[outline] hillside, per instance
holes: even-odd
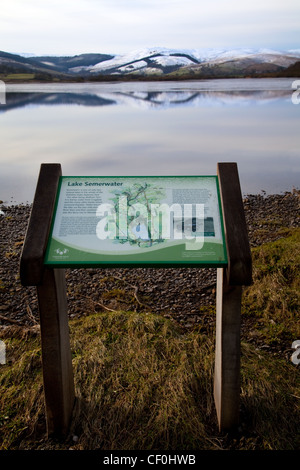
[[[93,65],[112,58],[112,55],[102,54],[85,54],[77,55],[72,57],[58,56],[23,57],[18,55],[0,51],[0,75],[4,80],[6,76],[17,74],[34,74],[34,78],[42,80],[65,79],[70,79],[75,78],[75,74],[70,70],[74,67],[83,67],[87,65]]]
[[[5,81],[16,80],[62,80],[93,81],[113,79],[169,79],[174,80],[192,78],[196,79],[207,78],[234,78],[272,76],[299,76],[299,66],[295,65],[300,61],[300,50],[278,51],[261,49],[256,51],[251,49],[223,50],[208,49],[204,50],[188,50],[157,48],[148,48],[121,55],[115,55],[99,53],[83,54],[72,56],[35,56],[29,57],[0,51],[0,78]]]

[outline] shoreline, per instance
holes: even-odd
[[[216,268],[202,269],[192,267],[190,268],[105,268],[67,269],[66,274],[69,317],[76,318],[91,312],[108,310],[147,311],[173,319],[185,328],[197,325],[201,315],[201,307],[213,309],[215,305]],[[19,204],[7,206],[0,202],[0,228],[2,237],[0,251],[0,326],[7,326],[15,323],[28,327],[38,324],[38,309],[35,287],[22,287],[19,278],[19,260],[30,214],[31,204]],[[251,248],[285,237],[287,230],[300,226],[300,190],[295,189],[291,192],[268,195],[264,194],[248,195],[243,198],[244,207]]]
[[[9,73],[8,77],[2,74],[1,75],[2,81],[6,84],[43,84],[47,85],[52,84],[87,84],[116,83],[131,82],[129,83],[149,82],[184,82],[201,81],[224,80],[242,80],[279,79],[285,79],[294,80],[299,79],[299,72],[297,70],[289,73],[266,73],[227,74],[213,75],[215,74],[190,74],[190,73],[175,75],[165,74],[167,75],[127,75],[98,75],[94,77],[89,77],[85,76],[77,77],[67,76],[69,77],[39,78],[13,78]]]

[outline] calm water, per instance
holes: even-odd
[[[32,202],[40,166],[44,162],[61,162],[64,175],[179,175],[216,174],[216,163],[223,161],[234,161],[238,163],[243,194],[257,193],[263,190],[269,193],[289,191],[295,187],[299,188],[300,152],[300,106],[292,103],[292,79],[250,79],[246,80],[223,80],[164,83],[128,83],[35,85],[6,85],[6,104],[0,104],[0,198],[6,203]]]

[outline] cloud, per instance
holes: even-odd
[[[30,51],[38,53],[61,53],[74,54],[82,52],[97,52],[120,53],[143,47],[157,46],[191,48],[212,47],[255,46],[271,47],[273,43],[282,44],[282,48],[299,45],[295,43],[300,26],[300,4],[298,0],[275,1],[267,0],[263,2],[256,0],[242,2],[235,0],[207,2],[196,0],[128,0],[50,0],[11,0],[1,5],[0,28],[1,49],[9,51]]]

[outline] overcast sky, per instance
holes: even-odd
[[[285,50],[300,47],[300,0],[214,0],[210,2],[201,0],[6,0],[1,0],[0,9],[0,49],[7,52],[64,55],[74,55],[79,53],[92,52],[119,54],[147,47],[162,47],[186,49],[250,47],[248,48],[269,48]]]

